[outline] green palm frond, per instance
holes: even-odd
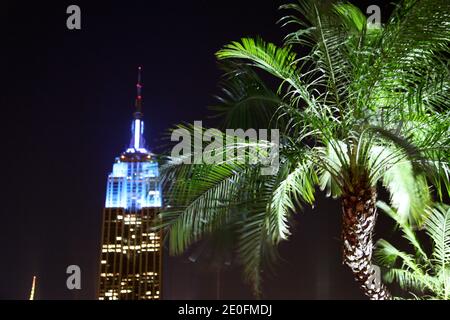
[[[391,216],[397,220],[405,238],[409,240],[415,251],[413,255],[399,250],[385,240],[382,239],[377,242],[377,249],[375,255],[376,260],[383,266],[387,268],[384,274],[385,281],[398,283],[403,290],[412,290],[420,294],[414,297],[419,298],[450,299],[450,206],[442,204],[437,204],[426,209],[429,211],[428,217],[424,224],[424,228],[433,245],[431,255],[425,254],[413,228],[406,222],[399,220],[391,208],[384,204],[379,204],[381,208]]]
[[[392,268],[387,271],[383,279],[388,283],[397,282],[403,290],[408,290],[412,289],[416,290],[423,291],[427,289],[432,290],[434,289],[434,279],[427,275],[421,275],[402,269]]]
[[[276,244],[281,240],[286,240],[290,233],[287,224],[289,213],[294,212],[299,208],[300,203],[304,202],[311,204],[314,202],[315,185],[319,182],[311,161],[306,161],[299,163],[290,171],[289,164],[283,165],[280,169],[279,181],[276,182],[272,198],[269,202],[269,214],[268,219],[271,220],[271,225],[273,229],[268,232],[272,235],[272,239]]]
[[[263,199],[259,205],[256,205],[248,210],[245,218],[239,226],[239,232],[240,236],[238,242],[238,247],[237,251],[243,266],[244,277],[252,286],[254,294],[258,297],[262,295],[263,270],[265,270],[278,260],[278,254],[275,246],[267,232],[268,226],[268,221]]]
[[[272,43],[268,43],[259,38],[255,39],[249,38],[242,38],[240,42],[236,41],[232,42],[216,53],[218,60],[231,59],[241,59],[247,61],[253,66],[263,70],[274,76],[282,81],[279,90],[280,90],[286,82],[288,85],[290,94],[298,96],[309,105],[313,105],[314,101],[307,87],[300,78],[297,72],[298,68],[298,61],[296,53],[292,51],[291,46],[279,47]]]
[[[244,277],[252,286],[254,294],[259,298],[262,294],[263,272],[266,271],[272,272],[274,263],[278,260],[277,246],[280,234],[287,235],[289,231],[288,222],[290,212],[281,212],[282,216],[276,217],[269,206],[270,200],[274,197],[274,193],[283,174],[283,170],[279,170],[277,176],[270,176],[263,179],[259,179],[255,187],[249,187],[248,191],[253,195],[252,201],[245,204],[242,208],[243,218],[237,225],[239,232],[238,247],[237,251],[243,266]]]
[[[382,264],[388,266],[394,266],[396,262],[400,261],[399,262],[408,269],[416,272],[420,273],[420,265],[416,264],[415,257],[400,250],[399,250],[388,242],[382,239],[377,242],[377,251],[376,256],[378,261]]]
[[[395,221],[396,221],[400,228],[403,233],[403,237],[408,240],[411,245],[412,245],[416,252],[422,259],[426,260],[428,259],[427,255],[423,249],[418,238],[413,230],[410,226],[409,222],[404,219],[402,215],[400,215],[394,210],[382,201],[378,201],[377,206],[381,209],[387,214]],[[383,261],[386,262],[388,261]]]
[[[402,220],[409,220],[419,225],[421,225],[425,217],[424,211],[426,207],[430,202],[430,193],[424,176],[414,176],[413,168],[410,162],[406,160],[406,159],[393,165],[383,173],[383,183],[389,192],[391,205],[396,209],[396,212]]]
[[[229,165],[212,165],[206,168],[202,168],[199,164],[197,169],[183,176],[183,172],[178,170],[177,183],[169,192],[171,194],[167,201],[170,207],[161,213],[161,217],[163,222],[162,226],[168,228],[170,240],[170,248],[172,253],[177,254],[181,253],[207,233],[213,232],[216,228],[226,223],[229,218],[230,210],[239,204],[238,197],[241,185],[245,182],[248,183],[251,176],[255,174],[252,170],[244,168],[239,168]]]
[[[384,280],[388,283],[396,282],[405,290],[413,289],[422,292],[426,289],[432,291],[436,290],[436,279],[425,272],[428,270],[422,270],[422,266],[416,263],[415,257],[411,255],[399,250],[385,240],[382,239],[377,242],[375,258],[381,265],[387,267],[386,271],[383,276]],[[400,268],[395,268],[396,264],[400,266]]]
[[[430,181],[437,191],[438,196],[440,201],[443,201],[443,195],[447,190],[447,194],[450,198],[450,162],[442,160],[432,160],[435,158],[441,158],[440,156],[430,155],[433,153],[429,153],[428,165],[430,169],[427,176]]]
[[[413,1],[402,1],[383,30],[380,40],[382,44],[377,58],[373,62],[373,67],[368,69],[368,73],[360,78],[367,91],[360,97],[379,106],[379,103],[397,105],[403,104],[416,94],[421,85],[429,79],[430,75],[442,72],[442,66],[439,56],[448,50],[450,38],[449,24],[450,18],[450,9],[446,0],[418,0]]]
[[[341,141],[330,141],[325,148],[316,146],[321,162],[318,166],[322,168],[319,172],[320,190],[326,190],[328,196],[332,196],[335,198],[342,194],[342,189],[345,183],[341,173],[343,172],[342,167],[345,167],[348,162],[348,151],[347,153],[348,146]]]
[[[267,43],[259,38],[255,39],[251,38],[242,38],[239,42],[235,41],[218,51],[216,55],[220,60],[232,58],[235,59],[244,59],[248,60],[256,66],[278,77],[283,80],[288,79],[291,77],[296,77],[297,63],[297,59],[296,54],[292,51],[290,47],[278,47],[272,43]]]
[[[221,66],[225,73],[220,84],[221,94],[216,96],[217,100],[216,104],[209,108],[215,112],[215,117],[219,117],[223,119],[223,128],[264,128],[279,127],[280,123],[277,119],[273,119],[275,113],[279,106],[283,104],[282,100],[273,91],[267,87],[256,73],[251,68],[241,65],[228,63]]]
[[[335,12],[339,15],[342,20],[342,24],[346,26],[348,30],[354,31],[360,33],[364,31],[367,26],[367,19],[365,15],[364,15],[359,8],[349,3],[339,3],[334,5]]]
[[[433,258],[442,266],[442,270],[444,270],[450,266],[450,206],[446,206],[441,204],[429,209],[429,217],[425,223],[425,227],[428,235],[432,238],[434,245]]]
[[[282,25],[298,25],[300,29],[288,34],[285,39],[286,45],[297,44],[311,46],[311,53],[304,57],[303,71],[301,76],[304,82],[315,88],[316,98],[331,105],[342,113],[344,108],[343,101],[347,95],[352,71],[350,47],[348,43],[350,34],[354,35],[355,28],[360,26],[366,20],[359,9],[349,4],[338,4],[334,6],[316,1],[306,1],[283,5],[281,9],[293,10],[300,14],[300,17],[296,15],[289,15],[281,19]]]

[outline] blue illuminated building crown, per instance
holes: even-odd
[[[129,147],[116,160],[113,166],[113,171],[108,176],[105,208],[123,208],[132,211],[147,207],[161,207],[162,200],[159,179],[159,169],[157,161],[155,161],[154,156],[145,146],[145,141],[143,137],[144,131],[144,123],[142,119],[141,68],[139,67],[138,75],[136,103],[135,104],[136,110],[133,114],[133,119],[131,129],[131,139]]]

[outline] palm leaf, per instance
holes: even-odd
[[[419,175],[415,177],[411,163],[405,159],[405,160],[396,163],[385,171],[383,177],[383,184],[389,191],[391,205],[395,208],[397,213],[403,221],[409,220],[419,225],[422,224],[425,217],[425,208],[430,202],[428,186],[424,177]]]
[[[421,257],[422,259],[426,260],[428,259],[427,255],[423,249],[415,233],[408,222],[400,215],[394,210],[385,203],[381,201],[377,201],[377,206],[390,216],[400,227],[403,233],[403,237],[409,241],[416,251]]]
[[[290,212],[295,212],[301,202],[312,204],[314,200],[315,185],[319,182],[314,170],[311,161],[305,161],[296,165],[290,172],[289,163],[285,163],[280,170],[280,174],[272,195],[272,198],[269,202],[269,217],[271,228],[268,233],[272,235],[272,239],[276,244],[281,240],[286,240],[290,233],[287,223]]]
[[[429,217],[425,223],[425,227],[428,234],[433,240],[434,244],[433,256],[440,265],[442,270],[445,270],[450,264],[450,207],[443,204],[441,204],[429,209]]]
[[[219,117],[223,119],[223,124],[224,128],[269,128],[274,127],[275,123],[271,122],[277,110],[282,103],[281,99],[265,85],[258,75],[251,68],[244,66],[230,63],[221,66],[225,72],[224,76],[220,84],[221,94],[216,96],[218,102],[209,108],[215,112],[215,117]],[[275,124],[279,126],[279,121]]]

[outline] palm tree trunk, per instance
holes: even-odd
[[[343,263],[347,265],[352,271],[361,288],[368,297],[373,300],[382,300],[391,299],[392,297],[386,287],[379,279],[379,272],[376,271],[377,266],[373,265],[371,260],[373,248],[372,236],[376,221],[377,213],[376,204],[377,194],[375,188],[370,188],[360,189],[357,194],[345,193],[342,200],[343,216],[343,228],[342,232],[343,248]]]

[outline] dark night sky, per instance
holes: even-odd
[[[38,276],[38,299],[92,299],[95,295],[102,207],[104,203],[106,180],[114,159],[128,144],[137,65],[143,65],[145,134],[149,146],[156,152],[162,145],[161,138],[169,127],[182,121],[205,120],[208,115],[207,106],[213,103],[220,74],[213,54],[223,45],[244,36],[261,36],[267,40],[280,43],[284,32],[275,23],[282,15],[277,9],[281,1],[259,0],[205,1],[60,1],[54,3],[42,1],[8,1],[2,4],[2,21],[6,23],[6,38],[2,39],[6,59],[2,58],[4,81],[1,98],[3,151],[2,162],[3,189],[1,210],[2,226],[0,241],[2,256],[0,267],[0,299],[27,299],[33,274]],[[306,210],[297,217],[295,234],[291,242],[281,245],[283,260],[278,269],[278,276],[266,282],[266,297],[278,299],[321,298],[363,298],[348,272],[340,263],[340,211],[336,202],[326,199],[320,201],[314,210]],[[167,298],[214,298],[213,276],[204,272],[205,268],[188,262],[185,258],[169,258],[165,265],[165,293]],[[223,298],[250,298],[249,290],[242,283],[237,269],[224,274]],[[82,272],[82,290],[69,291],[65,285],[65,268],[72,264],[80,265]],[[66,30],[66,7],[77,3],[82,9],[82,31]],[[380,4],[384,1],[370,1],[370,4]]]

